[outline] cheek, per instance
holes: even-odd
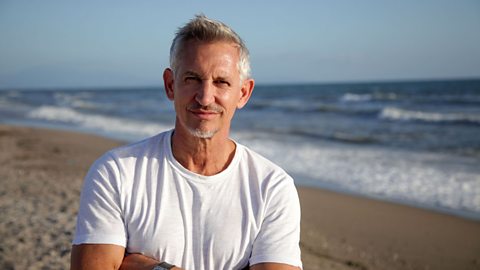
[[[229,94],[222,95],[222,96],[218,98],[218,103],[224,107],[227,111],[231,111],[236,109],[238,101],[238,97],[237,95],[232,93],[227,93]]]
[[[175,91],[175,95],[174,102],[179,104],[182,103],[189,102],[194,96],[194,91],[193,91],[187,87],[184,87],[180,88],[176,88],[179,90]]]
[[[178,113],[184,110],[192,101],[193,100],[186,95],[186,94],[182,92],[183,93],[176,93],[173,102],[174,107],[176,112]]]
[[[236,107],[237,104],[240,98],[240,92],[238,91],[226,91],[219,95],[218,94],[218,98],[220,102],[226,106],[231,107]]]

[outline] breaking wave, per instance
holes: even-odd
[[[361,94],[345,93],[341,98],[342,101],[351,102],[363,102],[372,100],[372,95],[370,94]]]
[[[402,109],[394,107],[386,107],[380,112],[379,117],[383,119],[394,120],[409,121],[413,121],[436,122],[434,123],[443,122],[450,122],[471,123],[480,124],[480,115],[472,113],[465,113],[441,112],[431,112],[410,110]]]
[[[94,130],[99,130],[111,133],[115,133],[115,132],[140,136],[151,136],[173,127],[169,126],[151,122],[140,121],[116,117],[112,117],[95,114],[90,114],[82,113],[70,108],[50,106],[42,106],[29,112],[27,117],[34,119],[38,119],[63,123],[74,124],[83,128]]]

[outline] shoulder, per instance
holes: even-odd
[[[149,166],[142,166],[138,163],[147,162],[151,162],[153,158],[161,156],[162,148],[164,143],[164,139],[168,136],[169,132],[167,131],[137,142],[118,147],[108,151],[95,161],[90,168],[85,178],[86,185],[99,185],[103,186],[107,185],[113,187],[120,187],[125,184],[125,179],[133,179],[128,177],[131,173],[135,173],[136,168],[144,168]]]
[[[120,168],[131,164],[135,164],[138,160],[142,160],[146,158],[158,157],[164,149],[165,140],[167,139],[171,131],[166,131],[140,141],[121,146],[110,150],[97,159],[92,166],[92,168],[100,168],[104,167],[113,168]]]
[[[239,152],[242,157],[241,162],[248,163],[249,167],[262,171],[265,173],[276,173],[283,174],[287,175],[287,173],[279,166],[273,162],[262,155],[244,145],[237,143],[237,147],[239,148]]]
[[[241,157],[240,164],[241,167],[245,167],[248,171],[249,179],[256,179],[263,188],[282,187],[286,188],[287,186],[290,188],[294,187],[294,182],[292,177],[282,168],[270,160],[253,150],[241,144],[237,143]]]
[[[164,140],[168,139],[168,137],[171,133],[171,131],[166,131],[153,136],[139,141],[115,148],[107,152],[106,155],[118,158],[134,157],[138,157],[156,153],[163,148]]]

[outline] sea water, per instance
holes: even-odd
[[[232,127],[232,137],[239,142],[248,146],[285,168],[295,179],[297,185],[311,186],[438,210],[480,220],[480,80],[453,81],[322,84],[258,85],[249,103],[244,109],[237,111]],[[85,89],[25,90],[5,89],[0,92],[0,123],[47,127],[94,133],[122,140],[133,141],[173,128],[175,116],[173,107],[161,88],[138,88],[134,89]]]

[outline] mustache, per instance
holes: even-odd
[[[216,113],[221,113],[223,110],[221,106],[214,104],[204,106],[196,102],[187,106],[188,111],[189,110],[196,111],[206,111]]]

